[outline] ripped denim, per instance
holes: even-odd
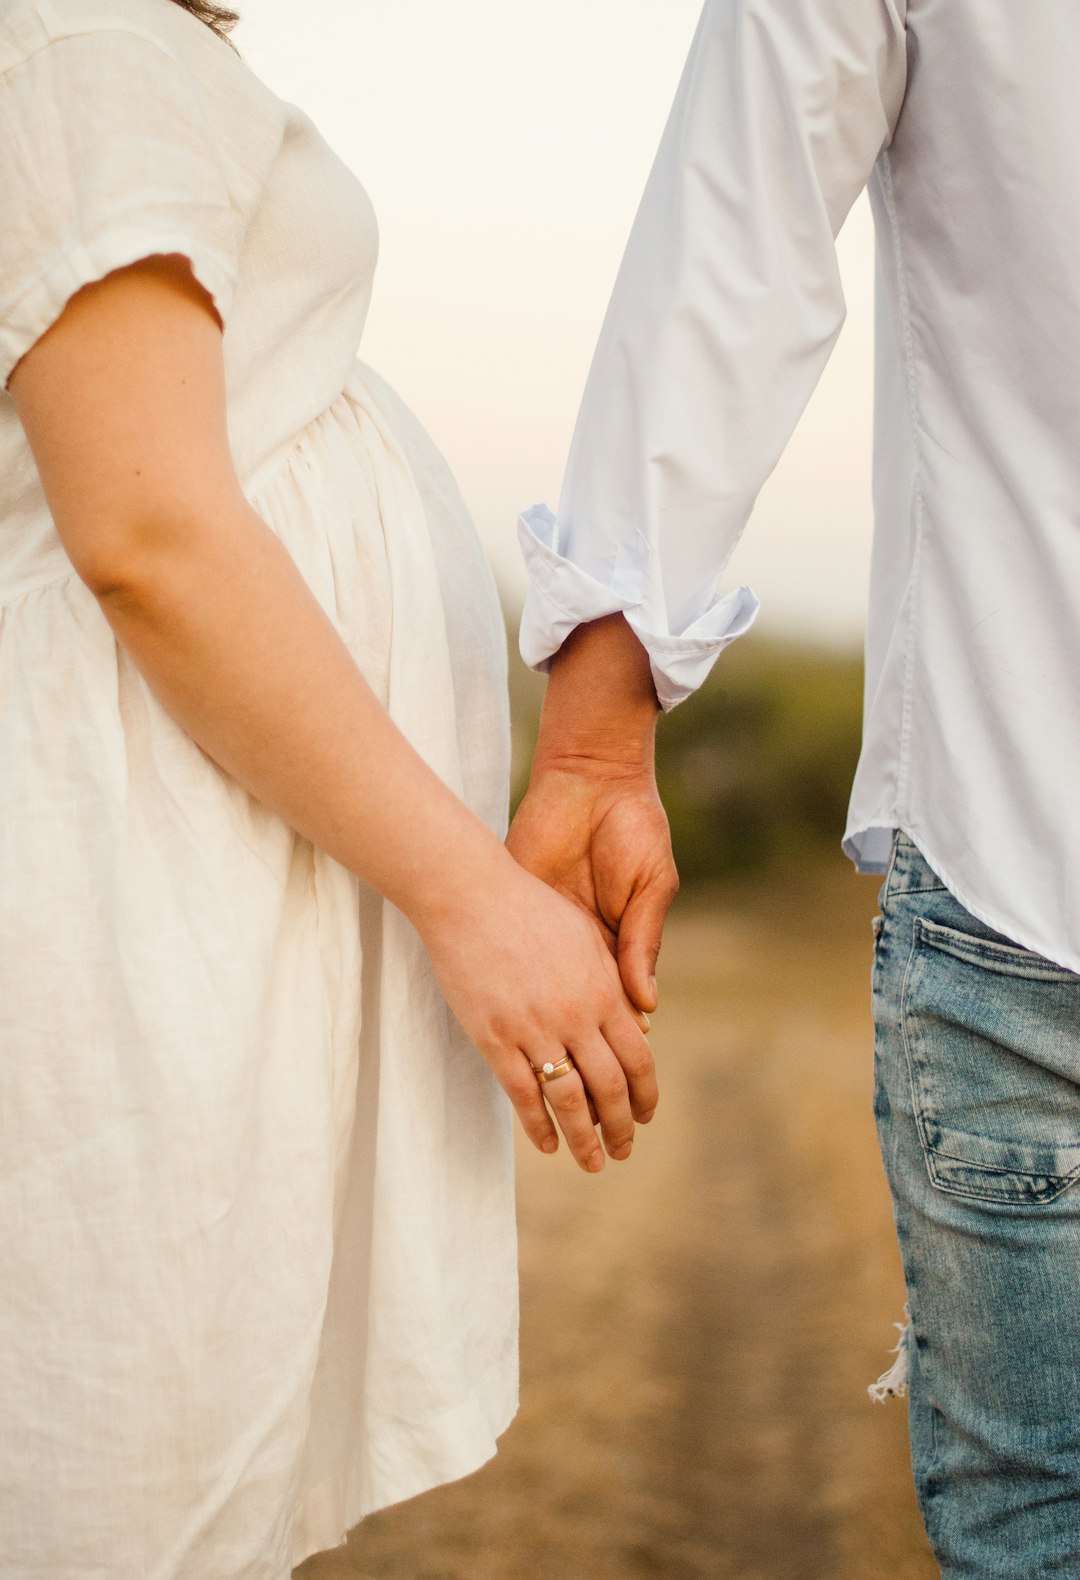
[[[911,1447],[917,1493],[927,1531],[946,1580],[1043,1580],[1047,1576],[1080,1578],[1080,1017],[1080,977],[1024,950],[973,918],[940,882],[908,837],[898,834],[882,895],[873,973],[876,1044],[876,1116],[907,1284],[910,1318],[894,1371],[873,1390],[879,1396],[908,1387]]]

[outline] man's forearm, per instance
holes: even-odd
[[[659,708],[646,651],[621,613],[581,625],[570,635],[552,661],[542,716],[534,770],[596,762],[634,773],[652,769],[656,720]]]

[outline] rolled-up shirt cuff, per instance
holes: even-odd
[[[713,600],[706,609],[682,630],[656,630],[644,608],[644,572],[619,586],[602,582],[557,552],[557,520],[546,506],[536,506],[519,517],[519,538],[530,580],[520,627],[519,644],[522,658],[533,670],[546,671],[554,654],[578,625],[621,611],[649,654],[652,676],[661,708],[667,712],[702,685],[721,651],[750,628],[757,615],[760,603],[750,588],[743,586]]]

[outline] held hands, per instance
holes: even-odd
[[[553,1113],[578,1163],[592,1173],[604,1166],[597,1125],[609,1157],[629,1157],[636,1123],[648,1123],[659,1099],[651,1050],[637,1022],[656,1006],[655,966],[664,920],[678,885],[666,819],[654,782],[652,745],[658,706],[646,653],[621,614],[580,626],[567,640],[552,666],[531,782],[504,847],[471,866],[467,893],[458,886],[414,914],[449,1005],[513,1102],[529,1138],[544,1152],[558,1148]],[[561,1063],[569,1052],[576,1068],[541,1085],[536,1072]]]
[[[514,820],[506,845],[519,864],[576,907],[594,947],[601,942],[618,962],[621,1003],[650,1013],[657,1005],[655,969],[664,921],[678,886],[667,821],[655,786],[653,743],[658,705],[647,654],[623,616],[615,615],[576,628],[553,660],[529,788]],[[543,1088],[556,1113],[561,1080]],[[588,1071],[583,1071],[588,1094],[598,1099]]]

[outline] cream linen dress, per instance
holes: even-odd
[[[0,0],[0,821],[0,1577],[12,1580],[278,1580],[373,1509],[471,1471],[488,1458],[515,1409],[517,1314],[509,1105],[450,1017],[419,939],[402,916],[226,777],[159,706],[64,555],[6,385],[11,369],[82,284],[150,253],[185,253],[223,316],[232,450],[247,497],[287,548],[392,717],[437,771],[497,831],[504,827],[508,754],[503,629],[491,578],[446,465],[392,391],[357,360],[378,244],[369,200],[302,111],[274,96],[227,45],[170,0]]]

